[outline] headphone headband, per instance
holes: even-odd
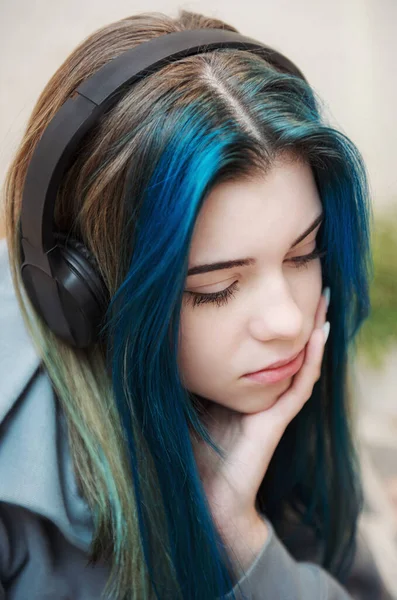
[[[221,48],[234,48],[256,53],[283,70],[292,72],[303,78],[302,73],[285,57],[266,46],[252,39],[230,31],[213,29],[199,29],[173,33],[157,37],[126,52],[103,66],[92,76],[81,84],[62,106],[47,127],[35,150],[27,172],[23,196],[21,218],[22,237],[36,248],[43,247],[44,251],[49,251],[55,242],[53,232],[53,215],[57,189],[63,174],[81,139],[106,110],[116,103],[121,90],[158,70],[168,63],[188,56]]]
[[[155,72],[167,64],[188,56],[224,48],[233,48],[252,52],[267,60],[281,71],[291,73],[305,80],[300,70],[287,58],[266,45],[238,33],[220,29],[197,29],[162,35],[129,50],[106,64],[77,88],[61,107],[46,128],[35,149],[28,167],[23,191],[20,224],[21,243],[24,256],[22,276],[30,298],[51,329],[71,344],[81,347],[89,345],[95,338],[93,332],[88,336],[77,332],[75,324],[70,325],[71,315],[66,316],[65,298],[61,297],[60,285],[67,288],[68,294],[83,296],[78,309],[84,313],[84,319],[91,319],[88,306],[90,293],[77,291],[80,285],[79,278],[87,277],[87,269],[81,274],[79,265],[82,259],[86,262],[88,256],[81,257],[82,247],[78,249],[79,255],[73,263],[73,275],[63,272],[65,257],[58,254],[59,242],[54,227],[54,210],[57,191],[65,171],[69,165],[80,142],[86,133],[117,100],[127,87]],[[98,287],[98,281],[91,285],[90,294],[93,289]],[[100,306],[96,312],[103,312],[103,301]],[[67,281],[60,282],[61,274]],[[72,268],[68,257],[68,269]]]

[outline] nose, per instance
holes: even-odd
[[[268,341],[272,339],[295,339],[300,337],[303,325],[303,315],[302,311],[297,304],[293,296],[292,291],[285,281],[266,286],[264,290],[257,294],[254,306],[251,310],[249,320],[249,330],[251,335],[255,338],[262,341]]]

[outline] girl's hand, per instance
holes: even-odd
[[[194,439],[193,448],[200,475],[213,517],[221,532],[230,531],[231,523],[242,524],[243,529],[248,522],[252,533],[252,524],[262,523],[255,506],[257,493],[273,454],[287,426],[311,396],[314,384],[319,379],[326,337],[323,327],[327,309],[324,293],[320,299],[316,312],[314,329],[306,346],[304,362],[299,372],[294,376],[292,384],[286,392],[280,396],[272,407],[258,413],[246,414],[237,412],[215,403],[208,401],[203,419],[206,424],[213,439],[226,452],[226,457],[223,461],[210,447],[200,440]]]

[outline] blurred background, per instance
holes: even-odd
[[[276,48],[296,62],[322,99],[326,118],[354,141],[362,153],[367,165],[373,200],[374,277],[371,289],[372,312],[359,337],[357,351],[352,361],[352,387],[366,502],[361,524],[379,569],[392,594],[397,598],[397,145],[395,139],[397,132],[397,0],[280,0],[205,0],[186,2],[174,0],[114,0],[110,3],[106,0],[4,0],[0,5],[0,179],[2,185],[6,169],[19,141],[32,108],[45,84],[72,49],[94,30],[112,21],[143,11],[159,11],[176,16],[179,7],[225,20],[245,34]]]

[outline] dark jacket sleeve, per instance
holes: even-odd
[[[335,600],[351,600],[349,593],[321,567],[313,563],[296,561],[279,539],[271,523],[264,518],[268,528],[269,534],[264,546],[259,555],[243,577],[233,589],[236,596],[239,600]]]
[[[359,519],[358,523],[356,539],[356,550],[352,565],[347,579],[343,584],[344,589],[348,591],[353,600],[394,600],[388,591],[376,564]],[[293,517],[289,516],[283,522],[283,524],[279,531],[279,537],[286,545],[290,553],[296,560],[312,562],[319,564],[319,550],[314,538],[312,531],[300,525],[297,527],[296,522]],[[298,535],[290,536],[291,531],[299,531]]]
[[[245,575],[239,582],[240,590],[235,586],[234,591],[238,599],[263,600],[349,600],[393,600],[382,580],[362,531],[358,529],[356,553],[347,581],[342,585],[318,564],[318,552],[309,533],[303,529],[300,536],[295,538],[294,545],[285,546],[267,518],[261,515],[268,527],[269,535],[260,553]],[[289,529],[286,525],[282,532],[283,539]]]

